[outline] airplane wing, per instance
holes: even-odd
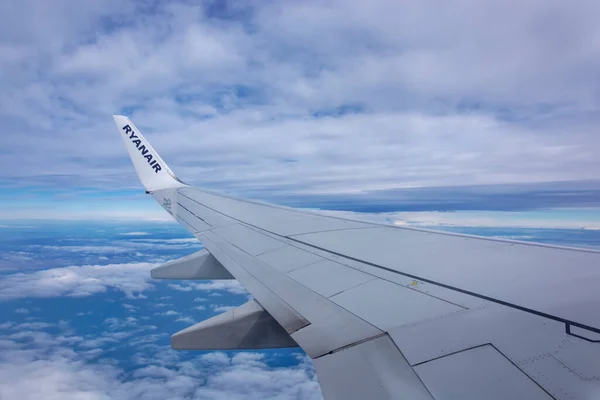
[[[225,195],[191,187],[178,179],[127,117],[114,117],[144,187],[159,203],[206,247],[202,251],[152,270],[153,277],[171,279],[236,279],[252,294],[252,301],[172,335],[172,344],[175,349],[252,349],[299,346],[312,358],[325,399],[600,399],[600,253],[596,251],[520,242],[355,221]]]

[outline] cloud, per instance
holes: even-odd
[[[55,326],[55,325],[49,323],[41,322],[28,322],[26,323],[22,323],[17,325],[12,328],[14,330],[20,331],[29,330],[41,330],[49,328]]]
[[[76,336],[54,336],[41,332],[33,332],[11,337],[0,341],[0,397],[10,399],[16,398],[23,399],[45,398],[50,400],[69,398],[104,399],[229,399],[320,399],[321,395],[312,365],[304,356],[296,367],[276,368],[269,366],[264,355],[257,353],[239,353],[231,357],[221,352],[208,353],[188,361],[181,361],[176,352],[152,347],[157,353],[156,357],[145,359],[139,358],[143,363],[129,373],[107,361],[102,363],[95,361],[104,354],[102,348],[85,351],[75,351],[71,348],[73,343],[83,343],[87,346],[107,344],[106,338],[93,344],[93,339],[85,340]]]
[[[211,309],[215,312],[222,313],[236,308],[236,306],[232,306],[216,305],[211,305]]]
[[[15,186],[32,185],[60,187],[131,188],[139,185],[119,140],[110,116],[115,112],[130,114],[178,175],[195,184],[264,198],[311,193],[340,194],[408,187],[595,179],[600,145],[596,132],[599,115],[597,71],[600,67],[598,52],[598,3],[586,1],[535,0],[524,5],[514,2],[441,5],[437,1],[357,2],[351,6],[336,0],[307,4],[285,1],[273,5],[240,1],[217,10],[207,3],[173,2],[145,6],[143,2],[111,2],[108,6],[61,1],[47,11],[43,2],[31,0],[11,6],[0,16],[5,36],[0,63],[5,73],[1,81],[0,120],[4,128],[0,146],[12,149],[0,161],[5,181]],[[83,211],[81,215],[93,215],[99,210]]]
[[[199,244],[199,243],[198,239],[194,238],[173,238],[169,239],[134,239],[130,242],[137,243],[157,243],[178,244]]]
[[[202,247],[201,243],[195,238],[177,238],[173,239],[133,239],[125,240],[107,241],[108,244],[100,245],[33,245],[32,248],[40,248],[44,250],[57,251],[62,251],[76,253],[105,254],[119,254],[128,253],[135,251],[152,250],[150,251],[165,250],[193,249]],[[143,253],[138,254],[143,256]]]
[[[172,310],[168,310],[168,311],[160,313],[155,313],[155,315],[166,316],[176,316],[180,314],[181,313]]]
[[[14,312],[20,314],[29,314],[29,310],[25,308],[19,308],[14,311]]]
[[[236,280],[214,280],[201,283],[187,282],[180,284],[167,284],[168,287],[175,290],[183,292],[189,292],[194,290],[210,292],[208,296],[218,296],[223,295],[219,292],[227,292],[233,294],[247,294],[246,289]],[[208,301],[205,299],[196,297],[193,302],[197,302]]]
[[[428,211],[391,212],[377,213],[366,213],[343,211],[324,211],[325,214],[356,220],[401,226],[416,226],[445,228],[446,227],[482,227],[515,228],[571,229],[598,230],[600,226],[600,215],[596,209],[557,209],[559,210],[520,211],[458,211],[450,212]]]
[[[246,289],[236,280],[216,280],[205,283],[191,283],[190,286],[194,287],[196,290],[213,292],[216,291],[226,291],[232,294],[247,294]],[[201,300],[195,300],[193,301],[203,301]],[[219,294],[217,293],[210,293],[213,294]]]
[[[167,286],[178,291],[188,292],[193,290],[193,288],[189,286],[184,286],[177,284],[168,284]]]
[[[132,317],[127,317],[123,319],[118,318],[114,317],[111,317],[104,320],[104,324],[108,326],[108,329],[112,331],[127,328],[136,327],[138,324],[136,318]]]
[[[145,263],[126,263],[120,264],[73,266],[43,270],[30,273],[19,273],[4,276],[0,283],[0,300],[8,300],[24,298],[38,298],[63,296],[76,297],[83,297],[105,292],[110,288],[118,290],[124,293],[129,297],[133,297],[143,291],[152,288],[149,271],[157,264]]]
[[[128,236],[145,236],[150,234],[146,232],[132,231],[134,232],[130,232],[122,233],[119,235]]]

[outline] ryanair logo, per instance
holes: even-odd
[[[146,158],[149,165],[154,169],[155,173],[157,173],[162,169],[160,165],[155,158],[141,141],[139,137],[135,133],[135,132],[129,125],[125,125],[122,129],[123,129],[125,134],[128,135],[130,140],[134,143],[136,147],[140,152],[144,158]]]

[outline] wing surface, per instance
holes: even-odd
[[[241,342],[252,348],[289,343],[300,345],[314,361],[325,398],[355,399],[498,399],[515,398],[538,399],[587,399],[600,397],[600,252],[485,238],[360,222],[238,198],[190,187],[177,180],[163,188],[146,175],[144,184],[155,199],[177,220],[202,242],[210,255],[210,269],[190,266],[190,261],[161,270],[161,277],[233,276],[252,294],[255,303],[242,306],[237,320],[234,313],[187,329],[179,338],[185,337],[185,348],[202,348],[202,343],[194,343],[194,337],[219,337],[219,341],[205,344],[205,348],[239,348]],[[224,341],[218,330],[236,325],[253,334]],[[274,341],[257,340],[256,332],[270,331]],[[120,130],[133,125],[124,117],[115,117]],[[129,151],[135,165],[140,152]],[[207,263],[207,253],[195,257]]]

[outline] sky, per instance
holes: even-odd
[[[0,4],[0,149],[1,218],[73,218],[152,219],[165,217],[143,194],[110,115],[117,113],[128,115],[182,180],[211,189],[298,206],[359,211],[376,202],[380,211],[416,211],[480,209],[505,210],[596,207],[600,198],[598,132],[600,93],[600,28],[595,17],[600,11],[598,1],[460,1],[451,3],[435,1],[264,1],[108,1],[98,2],[25,0]]]
[[[170,334],[250,300],[249,294],[235,281],[172,282],[151,280],[149,270],[165,262],[201,250],[202,246],[143,191],[112,119],[113,113],[129,116],[181,180],[212,190],[358,219],[561,245],[600,248],[600,74],[600,2],[591,0],[459,1],[407,0],[305,1],[79,0],[0,1],[0,360],[0,399],[115,399],[321,399],[312,361],[299,349],[240,352],[177,352],[170,349]]]

